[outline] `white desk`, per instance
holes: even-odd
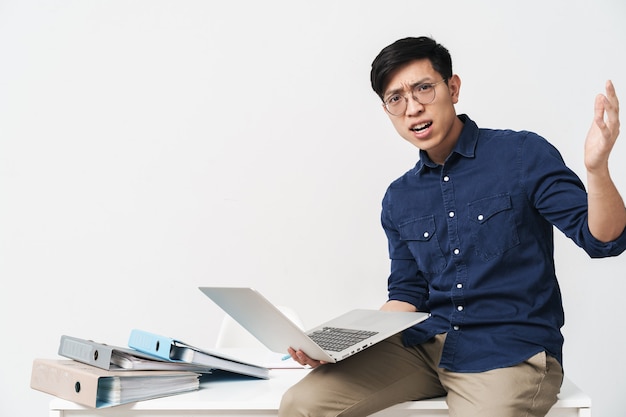
[[[199,391],[103,409],[89,409],[68,401],[57,399],[52,400],[50,404],[50,417],[111,417],[115,416],[136,417],[226,416],[231,417],[243,417],[276,416],[280,400],[284,391],[305,375],[308,370],[298,369],[276,369],[271,371],[269,380],[263,380],[232,378],[216,381],[203,382],[202,387]],[[547,417],[591,417],[591,399],[566,379],[563,385],[559,400]],[[448,415],[445,400],[441,398],[403,403],[374,414],[377,417],[439,417]]]

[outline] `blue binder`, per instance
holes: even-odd
[[[222,370],[248,376],[265,379],[269,379],[269,369],[261,366],[241,361],[235,358],[229,357],[219,353],[206,351],[172,338],[137,329],[133,329],[130,335],[128,345],[132,348],[160,359],[175,362],[181,362],[208,367],[215,370]]]
[[[140,330],[136,329],[132,329],[128,344],[129,347],[164,360],[173,361],[180,361],[171,356],[172,351],[172,347],[181,342],[174,339]]]

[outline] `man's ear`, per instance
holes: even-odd
[[[381,107],[382,111],[386,114],[384,115],[390,116],[390,115],[386,110],[386,106],[385,108],[384,102],[381,102]]]
[[[460,91],[461,84],[461,80],[459,76],[455,74],[448,80],[448,87],[450,94],[453,105],[454,104],[458,103]]]

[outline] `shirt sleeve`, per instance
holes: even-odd
[[[383,209],[381,219],[383,228],[388,239],[389,255],[391,262],[391,269],[388,281],[388,299],[406,302],[412,304],[420,311],[429,311],[428,304],[428,284],[419,270],[416,262],[406,243],[401,240],[399,232],[395,227],[391,219],[389,208],[390,200],[389,190],[383,200]]]
[[[584,250],[591,258],[598,258],[620,255],[626,248],[626,230],[615,240],[611,242],[600,242],[589,232],[588,219],[587,192],[580,178],[570,169],[566,166],[559,151],[543,138],[533,133],[527,133],[520,152],[523,175],[523,185],[529,198],[533,205],[546,219]]]

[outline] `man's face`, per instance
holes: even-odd
[[[454,106],[458,101],[460,85],[460,78],[455,75],[445,83],[440,83],[434,86],[435,92],[435,99],[430,104],[421,104],[412,98],[412,91],[416,85],[424,83],[437,83],[442,80],[442,76],[432,68],[430,60],[424,59],[410,62],[397,69],[390,77],[384,93],[383,100],[387,100],[394,94],[399,94],[408,99],[406,112],[398,116],[388,114],[395,128],[402,137],[420,149],[426,151],[431,159],[437,163],[442,164],[453,149],[462,128],[462,122],[457,118]]]

